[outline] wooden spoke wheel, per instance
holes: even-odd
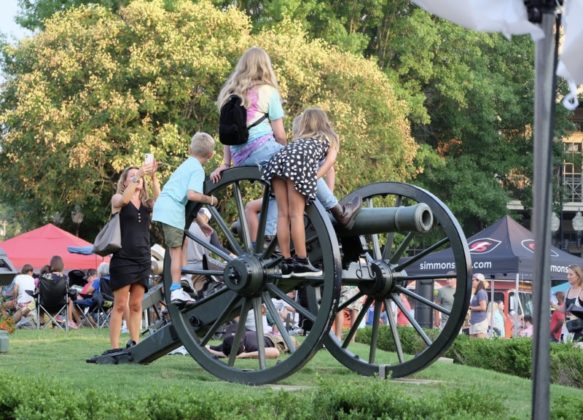
[[[212,214],[210,224],[228,250],[220,249],[192,235],[186,235],[208,250],[209,259],[202,266],[185,271],[199,279],[205,279],[205,287],[212,286],[195,304],[181,308],[170,304],[170,259],[167,251],[164,267],[165,293],[169,314],[177,335],[190,354],[204,369],[224,380],[256,385],[275,382],[292,374],[306,363],[320,347],[329,330],[336,308],[340,288],[341,270],[339,247],[329,216],[319,203],[306,207],[305,216],[307,246],[310,259],[314,265],[322,268],[323,274],[316,278],[282,278],[280,267],[281,255],[277,252],[276,241],[266,238],[267,210],[270,199],[270,187],[262,181],[257,167],[240,167],[223,172],[221,181],[216,184],[207,181],[204,193],[215,195],[220,201],[219,208],[208,207]],[[280,354],[275,360],[270,358],[269,342],[259,339],[254,360],[237,357],[237,352],[245,343],[245,322],[250,319],[254,320],[258,337],[264,337],[262,312],[277,329],[289,352]],[[300,336],[294,336],[287,329],[276,308],[273,299],[279,299],[301,316],[305,323],[312,325]],[[245,207],[253,199],[257,199],[261,210],[258,220],[258,234],[254,245],[245,218]],[[237,317],[240,321],[229,336],[230,346],[225,357],[217,357],[217,350],[231,321]],[[199,211],[200,205],[195,205],[189,212],[191,216]],[[214,352],[209,351],[208,346],[214,346]],[[231,226],[238,220],[236,230]]]
[[[403,377],[423,369],[444,353],[460,332],[468,308],[471,291],[470,256],[464,234],[454,216],[442,202],[429,192],[407,184],[387,182],[368,185],[350,194],[348,199],[358,195],[363,198],[363,207],[399,207],[425,203],[433,212],[433,223],[429,232],[423,234],[415,232],[381,232],[373,234],[359,235],[356,243],[360,245],[360,256],[345,266],[342,276],[342,296],[338,307],[340,311],[350,310],[352,317],[339,340],[332,331],[325,341],[325,346],[337,360],[349,368],[363,375],[378,375],[382,377]],[[429,270],[423,274],[409,275],[406,270],[416,261],[431,253],[448,247],[452,249],[455,263],[448,275],[438,274]],[[432,292],[446,283],[455,278],[455,290],[452,308],[447,308],[435,303]],[[365,323],[370,325],[370,342],[362,351],[362,345],[355,344],[353,340],[359,328]],[[447,321],[441,330],[427,331],[433,326],[417,321],[424,312],[426,320],[439,313]],[[411,348],[410,341],[417,341],[417,348]],[[351,250],[343,249],[344,254]]]

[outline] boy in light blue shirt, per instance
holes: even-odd
[[[171,293],[171,303],[179,305],[190,304],[195,302],[193,298],[184,291],[180,285],[182,260],[182,248],[184,239],[185,219],[185,208],[188,201],[193,201],[215,206],[219,203],[216,197],[204,195],[203,190],[205,175],[203,167],[214,154],[215,141],[208,133],[198,132],[192,137],[189,149],[189,156],[172,174],[164,186],[154,205],[152,220],[159,223],[162,228],[166,245],[170,253],[171,261],[171,270],[172,284],[170,289]]]

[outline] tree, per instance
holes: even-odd
[[[509,197],[521,199],[526,206],[531,202],[530,181],[532,174],[533,42],[527,37],[515,37],[510,41],[497,34],[487,34],[470,31],[435,17],[416,7],[408,0],[341,0],[333,2],[316,0],[274,7],[285,2],[274,0],[262,9],[254,2],[223,1],[222,4],[235,4],[251,16],[255,25],[277,27],[286,13],[297,20],[302,20],[313,38],[322,38],[344,50],[356,52],[374,58],[394,83],[397,95],[408,104],[408,116],[412,123],[412,134],[422,149],[416,165],[426,170],[415,180],[440,197],[451,207],[468,232],[478,231],[507,212],[506,203]],[[558,106],[555,124],[558,138],[569,129],[568,116],[564,109]]]
[[[115,12],[128,4],[130,0],[103,0],[99,1],[91,0],[18,0],[19,10],[19,14],[16,20],[22,26],[30,30],[44,29],[44,20],[51,18],[56,13],[68,10],[68,9],[84,5],[94,4],[98,4]]]
[[[234,9],[220,10],[207,3],[178,2],[168,9],[162,1],[135,1],[115,13],[105,7],[90,5],[72,9],[46,20],[44,31],[17,46],[3,45],[3,63],[8,79],[0,94],[0,123],[4,128],[0,158],[0,198],[10,202],[23,202],[30,209],[29,226],[41,223],[47,215],[80,204],[86,216],[82,227],[85,233],[94,233],[105,218],[114,183],[124,166],[140,162],[143,152],[152,152],[164,165],[162,175],[166,175],[184,159],[190,134],[200,129],[216,135],[218,113],[214,102],[221,86],[244,50],[253,45],[262,45],[272,56],[289,115],[294,115],[306,106],[319,105],[328,110],[342,138],[341,152],[338,165],[339,193],[345,193],[364,184],[383,179],[406,180],[418,171],[413,162],[417,146],[410,135],[405,104],[396,99],[390,81],[373,62],[338,50],[318,41],[308,41],[302,28],[285,19],[276,31],[267,30],[254,34],[245,15]]]

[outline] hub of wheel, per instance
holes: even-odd
[[[374,281],[365,283],[359,286],[360,290],[369,296],[373,297],[378,300],[383,299],[391,292],[395,284],[392,270],[388,264],[379,260],[379,261],[370,262],[369,269]]]
[[[243,254],[240,257],[229,262],[225,269],[225,274],[224,278],[225,284],[228,288],[241,295],[248,297],[257,295],[263,289],[264,281],[264,277],[263,268],[259,260],[256,256],[249,254]]]

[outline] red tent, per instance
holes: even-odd
[[[0,247],[4,250],[15,267],[19,271],[24,264],[30,264],[37,270],[49,263],[52,256],[58,255],[62,257],[64,262],[65,270],[96,268],[105,259],[97,255],[85,255],[69,253],[67,249],[68,246],[76,246],[80,247],[93,245],[84,240],[51,224],[48,224],[44,226],[17,236],[0,243]]]

